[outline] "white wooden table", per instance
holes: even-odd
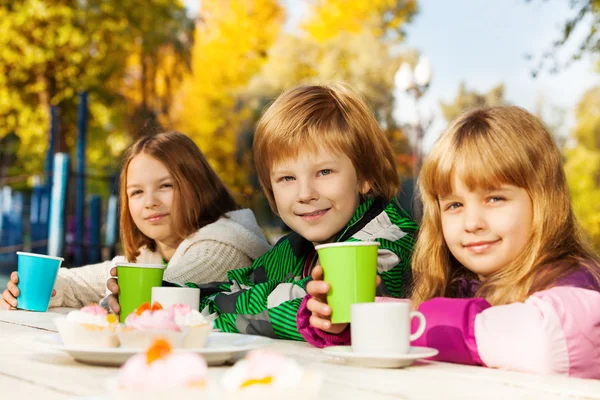
[[[275,341],[271,348],[296,359],[302,364],[321,371],[324,377],[321,399],[363,400],[406,399],[550,399],[600,399],[600,381],[571,378],[560,376],[546,376],[435,362],[419,362],[410,367],[402,369],[371,369],[351,367],[328,362],[320,350],[303,343],[284,341]],[[53,309],[46,313],[19,311],[0,311],[0,399],[22,399],[37,398],[47,400],[80,397],[107,399],[107,383],[117,375],[118,368],[86,365],[73,360],[67,353],[48,348],[40,340],[57,331],[52,321],[56,315],[66,313],[70,309]],[[209,368],[209,379],[219,379],[228,366]]]

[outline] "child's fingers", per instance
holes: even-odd
[[[116,297],[117,296],[111,295],[108,298],[108,304],[110,308],[114,313],[118,314],[120,311],[120,306]]]
[[[119,287],[116,279],[112,278],[110,278],[107,282],[107,287],[109,291],[115,295],[119,293]]]
[[[326,296],[330,289],[330,285],[324,281],[310,281],[307,285],[307,291],[311,296],[325,300]]]
[[[307,303],[307,309],[313,313],[326,318],[330,318],[331,312],[331,308],[326,304],[314,298],[311,298]]]
[[[112,267],[110,271],[110,275],[113,276],[117,276],[117,269],[116,267]]]
[[[312,314],[309,321],[311,326],[313,326],[313,327],[324,331],[328,331],[331,327],[331,322],[327,320],[320,318],[314,314]]]
[[[7,289],[10,294],[15,298],[19,296],[20,292],[16,284],[11,281],[10,280],[7,284]]]
[[[13,271],[10,276],[10,281],[14,283],[15,285],[18,284],[18,275],[17,271]]]
[[[312,269],[311,274],[312,278],[315,280],[323,280],[323,270],[319,263]]]
[[[12,295],[8,289],[3,292],[2,296],[2,300],[5,302],[8,307],[4,307],[7,309],[11,309],[16,307],[17,305],[17,299]]]
[[[380,276],[378,275],[377,274],[376,281],[376,286],[379,286],[380,285],[382,281]]]
[[[348,324],[333,324],[328,320],[320,318],[313,314],[310,318],[309,323],[314,327],[323,331],[334,334],[338,334],[345,330]]]
[[[56,290],[53,289],[51,296],[52,297],[56,296]]]
[[[4,298],[0,298],[0,307],[1,309],[10,310],[15,308],[9,304]]]

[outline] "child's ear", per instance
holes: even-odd
[[[372,188],[371,187],[370,183],[366,181],[364,181],[359,187],[359,192],[361,195],[365,195],[370,192]]]

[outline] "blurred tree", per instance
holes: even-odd
[[[335,37],[341,32],[356,33],[366,30],[370,32],[377,38],[384,38],[392,42],[398,42],[404,39],[404,29],[407,24],[417,12],[417,0],[373,0],[369,1],[359,0],[309,0],[311,10],[309,11],[310,17],[301,24],[302,29],[318,41],[323,42]]]
[[[584,53],[588,52],[593,53],[600,51],[600,0],[570,0],[570,7],[573,11],[573,16],[567,19],[561,28],[559,36],[551,45],[550,49],[544,52],[531,72],[534,78],[541,70],[548,70],[552,73],[557,73],[560,69],[569,65],[572,61],[580,59]],[[589,29],[587,28],[584,36],[577,45],[573,53],[568,56],[562,66],[558,56],[561,50],[568,42],[573,40],[573,35],[577,28],[581,26],[586,17],[591,17],[591,23]],[[530,59],[534,57],[530,54],[526,57]],[[527,2],[532,2],[532,0],[524,0]]]
[[[343,32],[327,40],[320,42],[309,36],[282,35],[270,49],[268,61],[257,75],[253,77],[243,95],[243,99],[252,108],[258,111],[254,115],[258,118],[262,109],[284,89],[299,82],[310,83],[318,83],[340,81],[347,83],[364,96],[384,128],[391,142],[397,157],[399,173],[406,177],[410,176],[412,167],[410,144],[405,133],[392,116],[394,105],[393,87],[394,75],[402,60],[402,56],[392,56],[388,45],[377,38],[371,31],[363,30],[357,33]]]
[[[600,87],[597,86],[589,90],[584,94],[577,107],[576,112],[577,123],[570,136],[575,145],[565,150],[565,170],[569,184],[575,213],[583,227],[589,234],[596,251],[600,253],[600,203],[596,200],[600,199]]]
[[[479,93],[475,91],[468,90],[464,82],[461,82],[458,92],[453,101],[446,103],[440,100],[440,105],[443,116],[449,122],[453,120],[464,112],[474,108],[485,106],[490,106],[508,104],[504,97],[504,84],[499,84],[491,89],[486,93]]]
[[[192,73],[186,78],[182,87],[183,92],[181,104],[179,104],[176,125],[197,142],[212,166],[233,191],[240,201],[244,202],[244,196],[252,196],[252,188],[248,182],[248,156],[238,153],[240,132],[247,128],[247,121],[252,111],[243,102],[239,101],[239,92],[247,85],[250,78],[258,72],[267,59],[268,50],[279,33],[284,21],[284,11],[276,0],[202,0],[192,54]]]
[[[129,107],[127,100],[132,96],[122,89],[135,81],[143,82],[140,97],[146,99],[158,92],[153,87],[160,65],[158,61],[151,73],[138,76],[129,73],[127,61],[132,54],[140,54],[142,60],[154,59],[162,62],[161,53],[166,45],[172,48],[174,53],[185,47],[189,41],[191,25],[179,0],[24,0],[20,1],[0,0],[0,110],[0,137],[13,130],[21,141],[19,155],[27,174],[40,172],[47,144],[49,105],[58,105],[60,110],[59,135],[55,151],[70,151],[75,143],[75,130],[77,93],[87,89],[90,93],[89,141],[94,147],[88,146],[88,164],[104,168],[115,164],[112,158],[118,156],[126,143],[126,124]],[[113,140],[108,142],[107,135]]]

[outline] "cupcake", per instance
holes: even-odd
[[[96,304],[92,304],[84,307],[79,310],[75,310],[68,313],[66,317],[60,317],[53,319],[65,346],[78,347],[113,348],[119,346],[119,341],[116,334],[118,323],[118,319],[114,314],[110,314],[102,307]]]
[[[182,347],[187,330],[183,330],[176,324],[173,313],[163,309],[160,303],[154,302],[151,307],[149,303],[144,303],[127,317],[124,324],[119,327],[117,334],[123,347],[142,349],[148,348],[156,338],[161,337],[169,341],[172,347]]]
[[[295,360],[267,350],[255,350],[247,354],[245,358],[239,361],[223,375],[221,382],[222,389],[226,394],[225,399],[262,399],[267,398],[293,400],[305,400],[316,399],[321,383],[321,376],[315,373],[305,371]]]
[[[187,328],[187,334],[184,340],[184,347],[189,348],[201,348],[205,347],[208,340],[208,337],[212,330],[213,320],[202,315],[199,311],[191,309],[187,304],[175,304],[170,307],[169,310],[173,315],[176,323],[182,330]]]
[[[130,358],[120,369],[114,391],[115,399],[145,399],[152,400],[175,399],[202,399],[207,391],[207,364],[203,357],[195,353],[173,352],[168,340],[157,338],[144,353],[139,353]]]

